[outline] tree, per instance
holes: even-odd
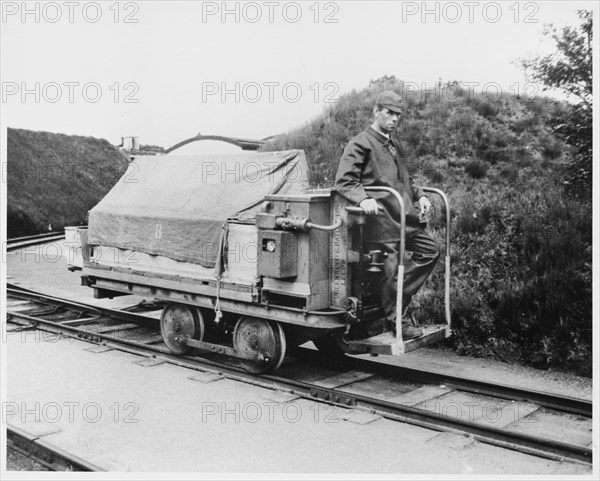
[[[556,42],[557,51],[549,55],[523,59],[519,62],[532,80],[540,82],[547,89],[561,89],[569,95],[574,95],[577,100],[569,109],[567,113],[555,127],[555,132],[574,148],[574,155],[568,169],[568,175],[565,185],[570,193],[587,198],[591,198],[592,177],[592,64],[592,11],[579,10],[578,14],[582,23],[577,27],[566,27],[559,31],[552,24],[545,27],[544,35],[549,36]]]
[[[556,42],[557,52],[541,57],[535,57],[521,60],[521,64],[526,71],[531,70],[530,76],[533,80],[538,81],[544,85],[544,89],[555,88],[563,90],[570,94],[577,96],[587,109],[592,109],[592,12],[579,10],[578,14],[583,23],[578,27],[565,27],[559,32],[552,24],[545,26],[544,35],[549,36]]]

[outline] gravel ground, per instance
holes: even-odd
[[[440,475],[590,475],[590,466],[553,461],[481,443],[470,437],[435,431],[382,418],[367,412],[333,407],[241,382],[224,380],[169,364],[142,365],[138,356],[115,350],[100,352],[90,351],[90,344],[78,340],[62,339],[57,342],[30,337],[7,336],[7,402],[20,411],[8,416],[7,422],[60,448],[111,472],[150,472],[223,473],[274,473],[337,473],[395,475],[401,474]]]
[[[7,449],[7,463],[6,467],[7,471],[49,471],[49,469],[29,457],[11,449]]]

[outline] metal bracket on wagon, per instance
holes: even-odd
[[[354,297],[348,297],[346,300],[346,312],[345,316],[346,322],[346,334],[348,334],[350,328],[354,325],[360,323],[360,312],[362,308],[362,302],[358,298]]]

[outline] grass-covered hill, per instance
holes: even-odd
[[[590,376],[592,361],[592,232],[591,199],[578,199],[565,195],[565,167],[571,160],[572,151],[552,131],[568,108],[565,104],[541,97],[528,99],[505,93],[497,98],[492,91],[487,97],[462,88],[459,82],[452,82],[425,95],[404,93],[406,109],[395,137],[401,142],[417,183],[440,188],[449,194],[452,214],[451,235],[452,288],[451,295],[454,335],[449,344],[460,353],[481,356],[491,356],[508,361],[566,370]],[[365,90],[349,92],[313,121],[287,134],[278,136],[265,146],[265,150],[305,149],[310,166],[310,181],[314,187],[331,187],[344,146],[348,140],[372,123],[372,108],[378,91],[392,89],[402,94],[402,83],[390,77],[371,82]],[[417,316],[423,322],[443,322],[443,268],[442,262],[416,299]],[[431,224],[436,237],[443,246],[441,206],[437,202],[437,214]]]
[[[7,236],[11,237],[48,231],[51,225],[51,230],[61,230],[64,226],[86,224],[87,213],[112,187],[127,169],[128,159],[117,149],[106,140],[94,138],[7,128],[7,156],[8,160],[6,168],[7,188]]]

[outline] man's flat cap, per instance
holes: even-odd
[[[402,104],[402,100],[401,96],[392,91],[388,90],[380,92],[378,96],[376,101],[376,105],[384,107],[388,109],[393,112],[402,113],[403,109]]]

